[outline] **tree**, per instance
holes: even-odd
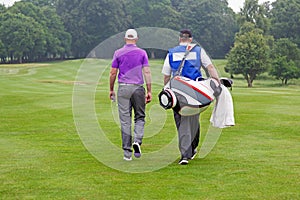
[[[57,12],[63,20],[64,25],[67,31],[71,34],[72,38],[72,42],[71,51],[75,57],[83,57],[87,56],[89,52],[101,42],[106,39],[113,35],[122,31],[126,30],[130,24],[129,17],[126,13],[125,4],[128,0],[100,0],[96,1],[92,0],[59,0],[57,7]]]
[[[0,5],[0,14],[5,12],[6,10],[5,6],[1,4]]]
[[[63,24],[62,20],[56,13],[55,9],[47,7],[42,7],[41,9],[43,14],[45,17],[45,25],[48,29],[47,34],[47,54],[53,56],[54,58],[58,56],[62,58],[66,57],[64,56],[70,53],[71,47],[71,34],[65,31],[65,28]]]
[[[288,61],[287,57],[285,56],[281,56],[283,57],[277,57],[272,63],[272,68],[269,74],[282,81],[282,84],[287,84],[289,79],[298,78],[299,73],[299,69],[298,69],[293,61]]]
[[[273,7],[270,14],[271,22],[272,26],[271,27],[271,33],[274,37],[275,39],[284,38],[288,38],[299,46],[300,48],[300,0],[278,0],[272,4]]]
[[[226,71],[232,74],[242,74],[247,81],[249,87],[253,87],[253,82],[258,75],[262,73],[267,71],[268,67],[269,59],[269,51],[268,40],[270,39],[263,35],[263,31],[261,29],[255,28],[252,23],[246,22],[241,28],[235,39],[234,47],[231,50],[227,57],[228,62],[225,68]]]
[[[287,84],[289,80],[295,78],[299,78],[300,74],[300,51],[296,44],[295,44],[288,39],[287,38],[283,38],[276,41],[272,50],[272,55],[271,53],[272,61],[272,67],[269,73],[269,74],[282,81],[282,84]]]
[[[288,61],[292,60],[296,62],[300,61],[300,50],[297,45],[298,44],[293,43],[290,39],[286,38],[281,38],[277,40],[276,40],[273,47],[271,56],[273,57],[271,58],[275,58],[279,56],[286,56]]]
[[[170,0],[147,0],[149,1],[141,0],[128,0],[128,4],[126,6],[127,13],[131,16],[132,20],[131,27],[160,27],[173,29],[177,30],[181,27],[179,22],[182,20],[180,13],[173,8]]]
[[[238,30],[235,18],[235,14],[228,6],[227,1],[221,0],[205,0],[199,1],[185,0],[180,3],[179,7],[179,11],[183,16],[183,20],[182,27],[190,28],[194,32],[193,36],[196,41],[200,42],[203,47],[215,58],[224,58],[229,51],[234,41],[234,35]]]
[[[6,50],[4,45],[1,40],[0,38],[0,63],[4,63],[5,62],[6,54]]]
[[[170,0],[147,0],[149,1],[141,0],[128,0],[128,2],[126,5],[126,13],[131,16],[131,23],[130,27],[134,28],[143,27],[158,27],[167,28],[179,31],[180,27],[180,23],[182,20],[181,14],[173,8]],[[165,53],[160,50],[154,49],[147,49],[152,58],[159,56],[164,57]]]
[[[270,26],[270,21],[268,17],[267,18],[269,9],[270,11],[270,6],[268,2],[264,4],[260,5],[258,4],[258,0],[246,0],[244,3],[244,5],[239,14],[238,21],[241,27],[245,22],[249,22],[254,24],[256,29],[257,28],[261,29],[265,32],[263,33],[266,34],[269,32]]]
[[[0,40],[0,63],[6,62],[5,61],[5,59],[7,55],[6,54],[6,49],[2,41],[1,42],[1,37]],[[2,18],[1,15],[3,15],[6,11],[6,9],[4,5],[0,4],[0,33],[1,31]]]
[[[52,7],[56,7],[56,6],[58,2],[58,0],[21,0],[24,2],[30,2],[39,7],[49,6]]]
[[[9,12],[14,13],[21,13],[27,16],[32,18],[43,27],[43,30],[46,35],[45,40],[46,38],[46,49],[40,57],[43,58],[55,58],[58,54],[61,58],[65,56],[65,54],[69,53],[71,44],[71,35],[65,31],[61,18],[57,15],[55,9],[49,6],[37,6],[30,2],[16,2],[13,6],[9,8]],[[41,1],[43,0],[35,0],[35,2]]]
[[[0,29],[0,39],[6,48],[8,53],[9,57],[11,57],[11,62],[17,58],[18,62],[22,63],[24,59],[28,59],[33,60],[35,57],[42,56],[44,52],[46,43],[46,36],[43,27],[32,18],[25,16],[21,13],[17,14],[12,13],[8,12],[2,16],[2,23]]]

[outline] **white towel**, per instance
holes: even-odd
[[[233,102],[231,94],[229,90],[223,85],[221,85],[222,89],[222,91],[220,95],[216,98],[216,102],[210,120],[212,126],[219,128],[224,128],[228,127],[233,126],[235,125],[234,114]]]

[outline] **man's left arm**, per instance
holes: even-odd
[[[110,75],[110,92],[109,96],[111,100],[114,100],[115,98],[114,86],[118,70],[118,68],[111,68]]]

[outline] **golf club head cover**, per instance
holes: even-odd
[[[226,78],[220,78],[221,85],[222,83],[225,87],[230,88],[232,89],[233,81],[232,79]]]
[[[212,89],[214,92],[213,96],[214,95],[216,97],[217,97],[221,94],[222,90],[221,86],[219,85],[217,86],[215,82],[212,80],[210,81],[210,85]]]

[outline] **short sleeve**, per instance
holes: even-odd
[[[142,66],[145,67],[149,67],[149,61],[146,51],[144,51],[143,61]]]
[[[167,75],[165,76],[170,76],[172,72],[169,61],[169,54],[168,54],[165,59],[164,62],[162,70],[162,74]]]
[[[113,56],[112,63],[112,68],[119,68],[118,57],[117,56],[117,52],[115,52]]]
[[[201,55],[201,60],[202,64],[205,68],[211,64],[212,64],[212,62],[210,58],[207,54],[205,50],[202,48],[201,51],[201,53],[200,57]]]

